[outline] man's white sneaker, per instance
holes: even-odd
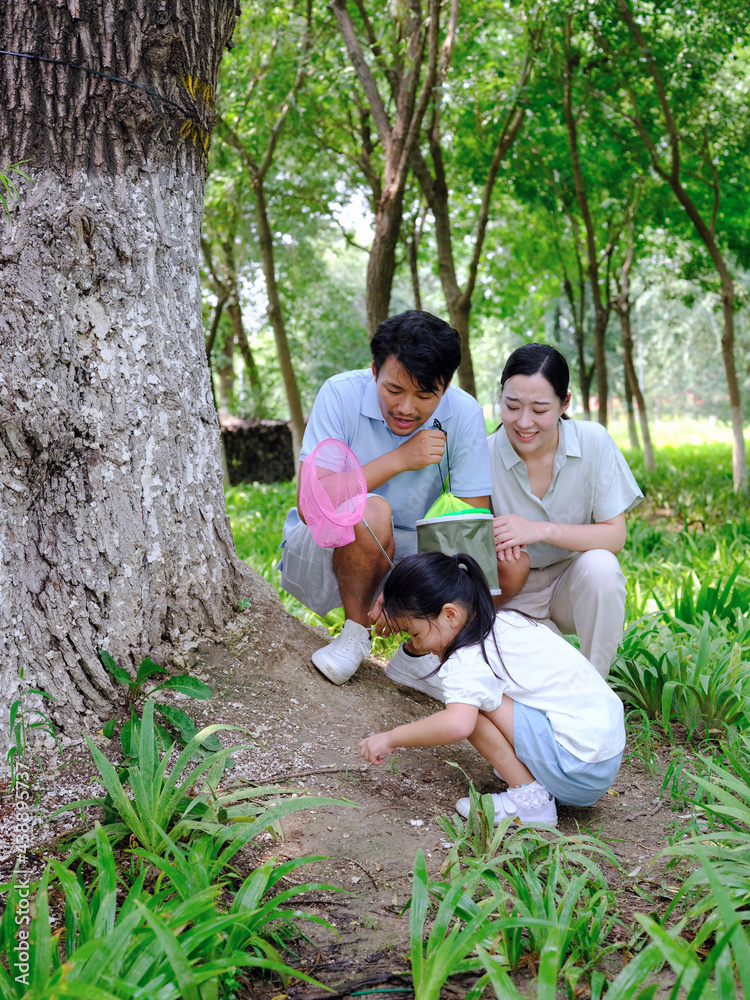
[[[518,825],[532,825],[543,824],[556,827],[558,822],[555,799],[539,782],[535,781],[527,785],[515,788],[510,788],[505,792],[491,794],[495,808],[494,825],[499,824],[503,819],[510,818]],[[470,798],[458,799],[456,810],[463,818],[467,818],[470,810]]]
[[[356,671],[365,657],[370,654],[371,634],[369,629],[352,620],[347,619],[340,633],[327,645],[315,651],[312,655],[312,661],[315,666],[328,680],[337,685],[345,684]]]
[[[387,677],[396,683],[413,688],[434,698],[439,701],[443,700],[442,686],[437,673],[433,673],[440,665],[439,657],[435,654],[431,653],[419,656],[406,653],[403,642],[384,669]]]

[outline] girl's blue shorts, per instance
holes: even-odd
[[[541,711],[514,701],[514,748],[517,757],[543,786],[562,804],[577,806],[589,806],[598,800],[611,786],[619,770],[623,754],[599,762],[589,763],[582,761],[557,742],[547,716]]]

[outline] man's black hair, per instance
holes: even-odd
[[[451,380],[460,362],[461,356],[459,333],[443,320],[425,311],[408,310],[387,319],[378,326],[371,342],[371,352],[377,375],[388,357],[394,356],[424,393],[443,390]]]

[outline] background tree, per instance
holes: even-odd
[[[418,148],[412,156],[413,169],[431,209],[434,222],[438,271],[451,323],[461,337],[462,358],[458,371],[460,386],[476,397],[476,388],[469,336],[470,313],[499,169],[524,124],[527,90],[536,53],[543,38],[545,5],[539,2],[528,12],[523,5],[509,14],[509,5],[462,9],[460,21],[458,0],[453,0],[442,47],[432,110],[425,137],[432,169]],[[457,220],[450,208],[456,189],[464,185],[475,195],[460,199],[472,206],[461,221],[472,235],[466,241],[470,246],[463,287],[459,283],[453,233]],[[452,114],[447,130],[451,137],[449,160],[470,166],[469,176],[448,178],[442,121],[444,103]],[[458,34],[462,43],[456,61],[457,71],[448,79]],[[465,94],[468,88],[472,96],[467,108]]]
[[[709,256],[720,283],[723,320],[722,353],[729,397],[733,434],[733,479],[735,491],[747,490],[748,482],[741,398],[735,358],[735,286],[721,235],[721,196],[726,183],[722,167],[727,162],[718,152],[726,143],[726,132],[736,128],[735,116],[727,113],[732,105],[742,118],[737,94],[733,94],[724,71],[737,35],[724,18],[730,8],[720,2],[702,5],[699,17],[678,3],[666,21],[640,13],[637,19],[627,0],[618,0],[618,11],[630,37],[615,47],[604,39],[603,50],[617,60],[621,74],[621,89],[627,100],[627,114],[643,144],[654,173],[672,190]],[[690,31],[674,32],[679,17],[689,18]],[[748,18],[746,11],[736,29],[747,28]],[[748,132],[745,124],[741,131],[746,138]]]
[[[204,265],[204,282],[211,290],[215,300],[206,340],[206,348],[209,367],[212,367],[212,356],[223,317],[228,321],[223,324],[223,335],[220,339],[222,352],[233,363],[234,349],[227,351],[227,345],[236,345],[243,362],[250,389],[251,409],[244,412],[246,416],[262,419],[267,417],[264,386],[258,365],[247,336],[242,310],[241,275],[248,235],[243,202],[246,191],[241,178],[221,176],[218,185],[214,177],[207,194],[207,206],[201,243]],[[223,403],[230,408],[232,399]],[[234,386],[234,371],[232,366],[231,377]],[[212,197],[208,204],[209,191]]]
[[[313,43],[312,0],[306,0],[305,5],[292,3],[288,9],[271,9],[265,4],[254,4],[241,21],[232,55],[228,63],[222,95],[223,114],[219,118],[219,136],[239,154],[239,159],[247,174],[255,208],[255,219],[264,274],[269,318],[272,327],[291,420],[295,467],[301,448],[305,424],[300,395],[290,351],[276,274],[273,231],[267,205],[266,180],[275,158],[279,141],[310,69],[309,58]],[[245,62],[250,66],[249,78]]]
[[[361,95],[354,95],[358,103],[358,131],[361,138],[360,161],[372,190],[373,236],[368,265],[366,294],[368,335],[372,337],[376,328],[389,314],[391,291],[396,265],[396,252],[401,233],[404,194],[412,154],[418,143],[421,126],[431,98],[437,70],[440,22],[440,0],[428,0],[423,14],[419,0],[397,0],[393,7],[379,12],[377,30],[363,0],[358,1],[359,35],[345,0],[332,0],[332,7],[350,60],[361,86]],[[372,140],[371,123],[375,129],[379,146]],[[369,59],[365,58],[363,44],[368,51]]]
[[[230,39],[236,15],[235,0],[184,0],[166,7],[115,0],[105,7],[90,0],[67,4],[19,0],[0,11],[2,48],[33,57],[0,56],[0,144],[11,161],[24,161],[34,183],[25,185],[0,238],[0,500],[5,515],[0,528],[0,699],[7,708],[23,664],[27,682],[57,697],[54,716],[71,730],[105,710],[111,689],[96,649],[106,647],[120,664],[138,659],[167,642],[223,624],[231,614],[241,576],[224,507],[216,415],[209,387],[201,320],[198,260],[207,151],[214,118],[212,105],[222,51]]]

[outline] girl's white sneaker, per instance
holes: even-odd
[[[527,785],[509,789],[504,792],[491,794],[495,809],[494,824],[499,824],[503,819],[510,818],[518,825],[534,825],[541,824],[557,827],[558,821],[555,799],[539,782],[535,781]],[[470,810],[470,799],[466,797],[458,800],[456,810],[463,818],[467,818]]]

